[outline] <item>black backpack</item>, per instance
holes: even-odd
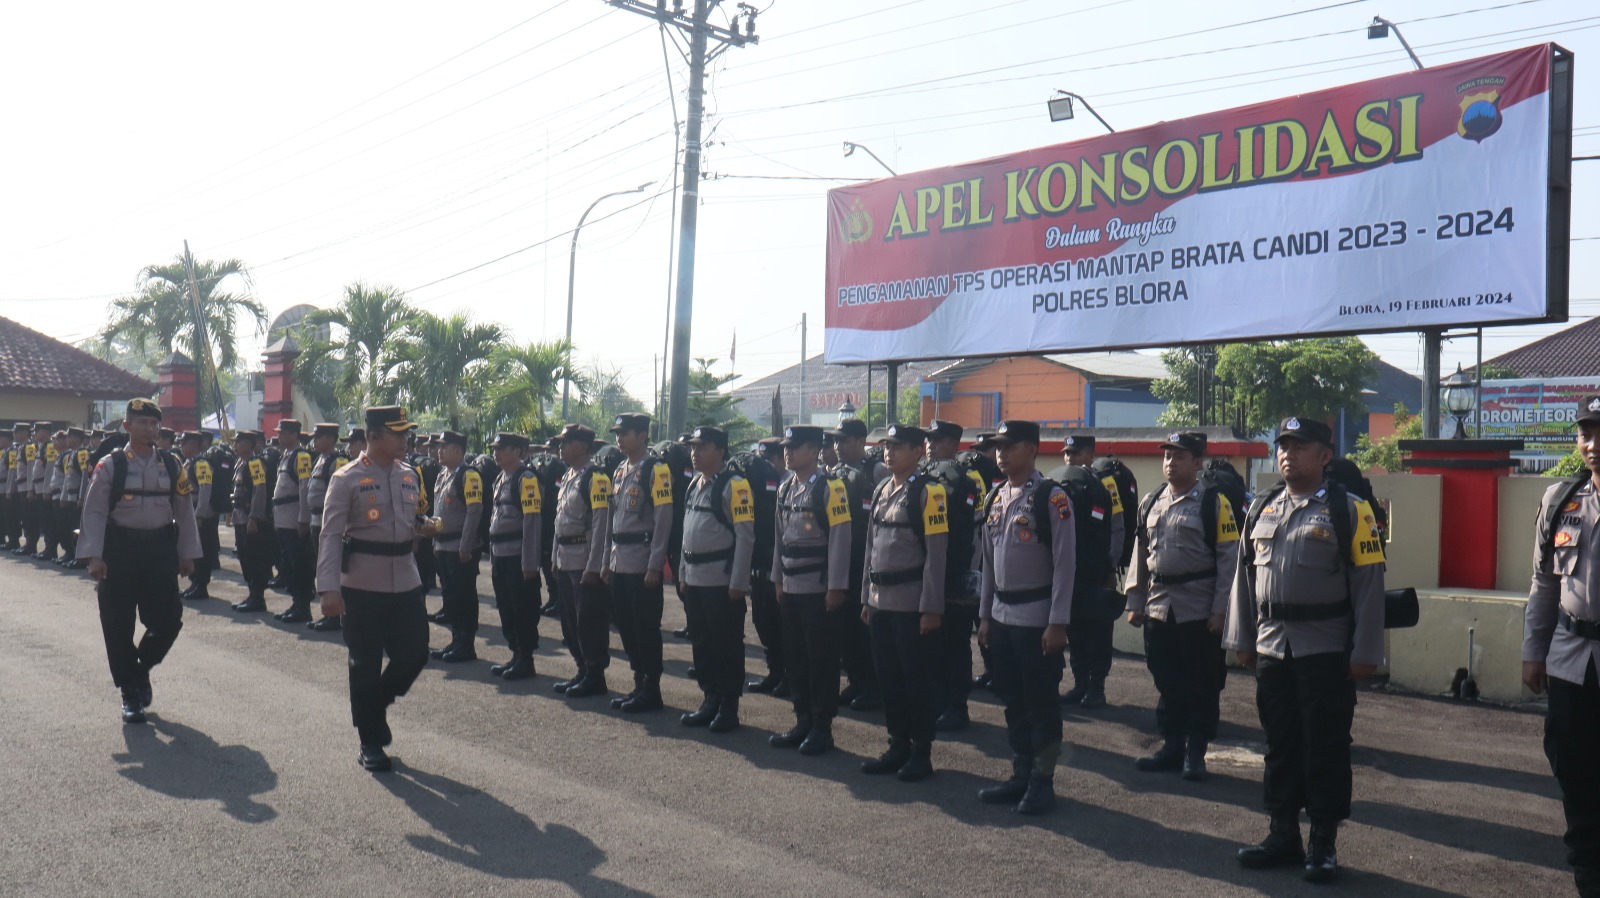
[[[1557,496],[1557,500],[1546,509],[1538,524],[1538,540],[1539,554],[1537,571],[1542,571],[1550,565],[1555,546],[1554,540],[1564,508],[1571,503],[1585,484],[1591,481],[1592,476],[1586,472],[1563,482]]]
[[[687,445],[666,439],[651,447],[651,462],[647,462],[643,477],[654,478],[653,464],[663,464],[667,466],[670,476],[673,506],[672,529],[668,543],[668,558],[673,570],[678,570],[681,562],[683,522],[685,511],[684,501],[688,485],[693,476],[692,460]]]
[[[591,464],[609,477],[614,476],[614,472],[621,463],[626,460],[626,455],[614,445],[602,442],[592,455]]]
[[[568,466],[558,457],[552,454],[540,454],[524,465],[538,479],[544,499],[541,506],[541,533],[542,557],[548,564],[553,558],[555,522],[560,481],[568,470]]]
[[[1104,586],[1111,572],[1110,550],[1111,542],[1111,497],[1101,480],[1087,468],[1071,464],[1060,477],[1060,484],[1071,501],[1074,513],[1078,518],[1075,528],[1076,540],[1076,558],[1074,595],[1085,595]]]
[[[488,546],[493,504],[492,493],[494,483],[500,471],[491,454],[484,454],[468,458],[464,461],[464,468],[479,473],[482,492],[480,498],[484,505],[479,517],[476,545],[480,550]],[[452,488],[455,500],[465,505],[465,469],[462,476],[453,479]]]
[[[125,447],[120,451],[110,452],[113,468],[110,493],[108,497],[108,511],[114,510],[123,498],[134,495],[150,495],[145,491],[128,491],[127,486],[128,465]],[[157,450],[156,454],[162,461],[166,468],[171,486],[169,492],[176,512],[176,504],[182,496],[187,496],[192,489],[183,475],[182,465],[174,455]]]
[[[1116,457],[1103,457],[1095,460],[1090,468],[1101,477],[1110,476],[1117,486],[1120,495],[1124,518],[1124,542],[1119,566],[1125,569],[1131,566],[1134,547],[1132,535],[1137,531],[1139,524],[1138,514],[1139,498],[1137,481],[1131,470]]]
[[[987,485],[986,494],[1000,484],[1004,478],[1000,471],[996,462],[988,456],[978,451],[969,449],[957,453],[956,459],[980,474]]]
[[[862,571],[865,561],[867,528],[875,486],[871,471],[874,464],[869,457],[856,464],[840,463],[828,475],[844,482],[850,507],[852,525],[851,572]]]
[[[755,521],[755,540],[752,556],[752,569],[763,576],[770,571],[773,560],[778,489],[783,477],[771,463],[755,452],[741,452],[730,457],[727,462],[727,470],[742,476],[749,482],[752,493]]]
[[[1235,522],[1242,521],[1246,516],[1249,506],[1249,492],[1243,478],[1230,462],[1222,458],[1211,458],[1206,461],[1198,478],[1201,483],[1225,496],[1232,507],[1234,513],[1233,518]]]
[[[282,451],[277,447],[270,444],[257,456],[262,462],[266,473],[265,483],[259,488],[268,490],[268,501],[266,502],[267,520],[275,526],[275,507],[271,501],[271,495],[277,481],[278,470],[282,459]]]
[[[948,502],[949,545],[946,566],[946,583],[961,584],[964,590],[967,577],[973,566],[974,544],[973,538],[977,519],[987,489],[982,494],[972,477],[973,469],[959,458],[926,462],[923,467],[923,474],[944,486]]]
[[[1363,475],[1359,467],[1348,458],[1336,458],[1327,465],[1324,472],[1325,479],[1332,483],[1338,483],[1349,493],[1367,501],[1371,507],[1377,522],[1384,544],[1388,543],[1387,510],[1378,502],[1370,480]]]
[[[213,446],[198,457],[208,462],[212,469],[212,489],[210,495],[210,508],[219,515],[225,515],[232,510],[232,498],[231,493],[237,459],[234,453],[222,446]]]

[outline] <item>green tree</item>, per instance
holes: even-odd
[[[611,426],[617,414],[644,411],[645,403],[628,393],[625,380],[619,368],[595,361],[586,369],[576,373],[574,382],[581,394],[581,400],[573,409],[570,415],[574,423],[580,423],[591,427],[602,434]]]
[[[1402,456],[1398,445],[1401,440],[1422,439],[1422,421],[1420,416],[1410,413],[1404,403],[1397,403],[1394,410],[1395,433],[1374,441],[1369,434],[1358,434],[1355,448],[1347,457],[1364,471],[1381,470],[1395,473],[1402,469]]]
[[[193,261],[195,284],[203,330],[198,328],[194,302],[189,291],[189,274],[183,255],[170,262],[146,267],[140,271],[137,294],[113,300],[99,338],[108,353],[118,346],[144,357],[147,370],[175,351],[184,352],[195,364],[200,380],[202,417],[217,411],[214,393],[210,387],[219,372],[235,371],[240,367],[239,346],[241,324],[253,324],[256,336],[263,332],[269,319],[261,302],[228,287],[237,281],[246,291],[252,285],[247,267],[239,259]]]
[[[385,404],[394,400],[396,391],[388,376],[393,366],[386,357],[386,347],[399,336],[418,313],[399,290],[388,286],[369,286],[358,282],[347,286],[338,306],[309,312],[296,329],[296,339],[302,346],[302,354],[296,361],[295,380],[311,396],[330,394],[346,420],[359,420],[365,407]],[[325,325],[333,336],[324,342],[317,335]]]
[[[480,414],[476,407],[470,407],[466,387],[479,384],[477,369],[484,367],[504,340],[505,331],[498,324],[474,323],[465,312],[441,318],[425,312],[418,312],[406,324],[392,351],[395,384],[408,402],[420,409],[438,414],[452,430],[481,430]]]
[[[566,340],[500,347],[492,355],[486,370],[492,381],[487,393],[491,416],[501,425],[515,431],[541,437],[550,435],[552,428],[548,417],[550,409],[559,396],[571,350]],[[581,391],[587,385],[575,378],[572,385]]]
[[[727,431],[731,445],[762,437],[761,429],[738,411],[736,398],[729,392],[722,391],[721,387],[739,378],[737,373],[717,374],[711,370],[717,359],[695,358],[697,369],[690,372],[685,426],[691,429],[698,426],[709,425],[722,427]]]
[[[898,397],[895,423],[911,425],[919,425],[921,416],[920,383],[912,383],[901,390]],[[886,402],[887,393],[883,391],[875,391],[870,394],[870,400],[862,416],[870,430],[886,426],[885,422],[887,409]]]
[[[1373,377],[1377,356],[1355,337],[1343,337],[1233,344],[1215,349],[1213,366],[1210,346],[1166,351],[1162,354],[1172,376],[1153,382],[1152,392],[1170,404],[1160,420],[1168,426],[1227,423],[1249,434],[1265,433],[1290,414],[1332,420],[1342,409],[1352,414],[1363,414],[1362,390]],[[1205,423],[1199,421],[1198,400],[1204,382],[1216,410]]]
[[[1558,477],[1573,477],[1585,471],[1586,467],[1581,456],[1578,451],[1575,449],[1554,466],[1545,472],[1545,476]]]

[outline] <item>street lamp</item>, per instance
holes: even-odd
[[[1466,439],[1464,420],[1467,414],[1472,411],[1474,404],[1474,389],[1476,385],[1472,376],[1466,374],[1458,363],[1458,371],[1445,380],[1443,387],[1443,399],[1446,409],[1456,418],[1456,429],[1451,439]]]
[[[1051,122],[1072,120],[1074,116],[1073,100],[1079,101],[1110,133],[1115,133],[1115,129],[1106,122],[1085,98],[1078,94],[1058,89],[1055,96],[1049,99],[1047,103]]]
[[[892,176],[897,176],[897,173],[872,151],[868,147],[848,141],[843,141],[844,157],[850,157],[857,148],[865,152],[881,165]]]
[[[564,364],[561,414],[562,422],[567,423],[570,381],[574,300],[575,266],[575,257],[579,235],[589,214],[604,200],[617,196],[639,193],[651,186],[654,182],[646,182],[633,189],[609,193],[598,198],[586,209],[572,233],[571,248],[569,255],[569,283],[565,337],[566,341],[566,358]]]
[[[855,406],[847,399],[841,405],[838,410],[838,421],[841,425],[846,421],[855,417],[857,410]]]
[[[1391,29],[1406,51],[1417,69],[1420,70],[1424,67],[1396,25],[1389,21],[1375,15],[1373,20],[1368,26],[1367,31],[1369,40],[1374,40],[1387,38]]]

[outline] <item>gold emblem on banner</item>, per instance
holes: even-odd
[[[847,243],[857,243],[867,241],[871,237],[873,229],[873,220],[861,200],[856,198],[846,213],[841,224],[841,234]]]

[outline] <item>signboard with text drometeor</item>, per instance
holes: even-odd
[[[829,192],[825,356],[830,363],[1005,355],[1566,319],[1572,54],[1554,45],[1542,45],[1343,87],[1015,154],[835,189]]]

